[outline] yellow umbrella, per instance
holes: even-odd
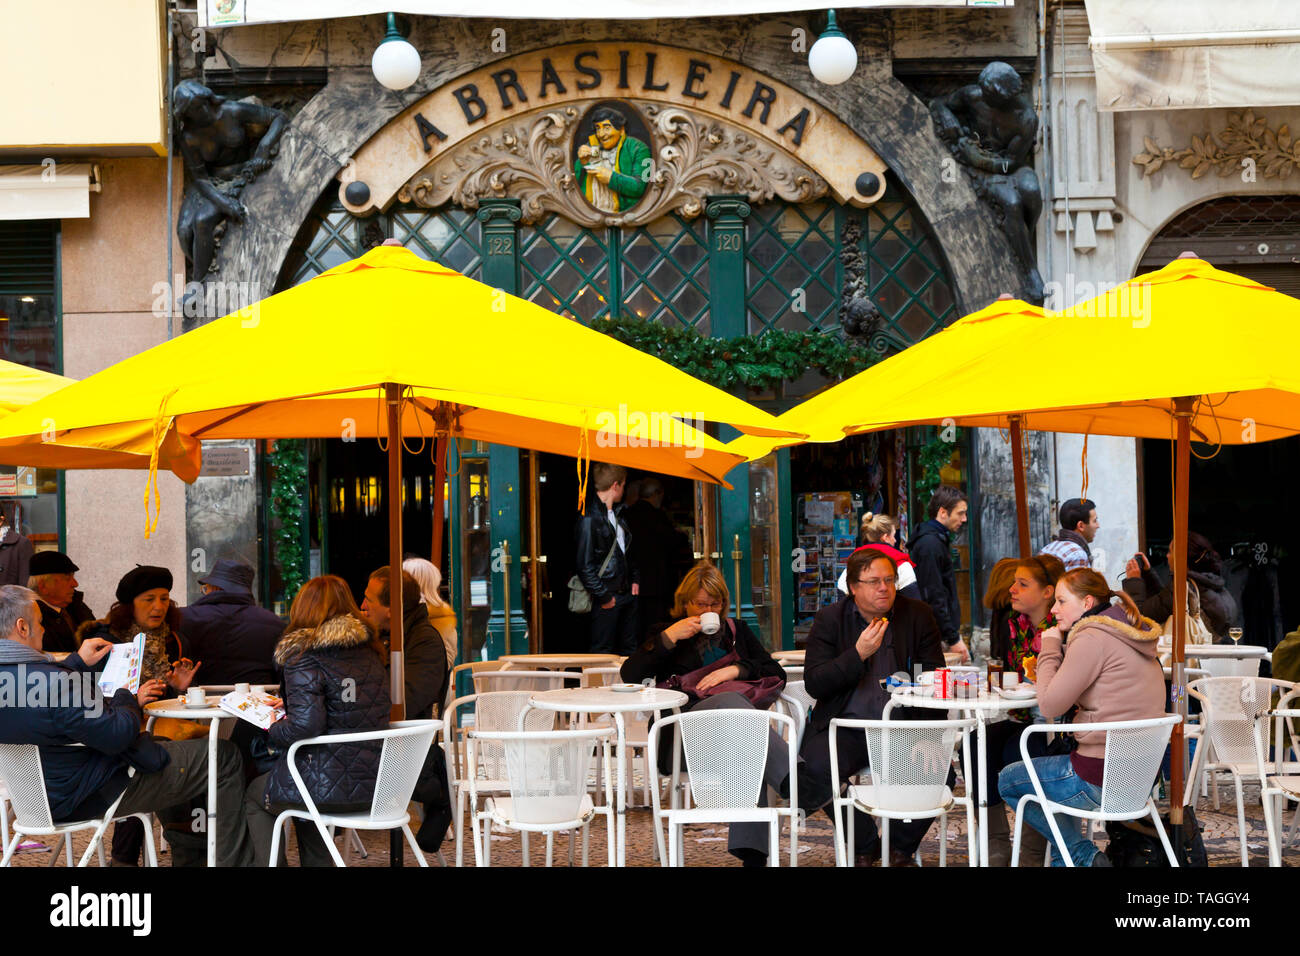
[[[75,436],[60,442],[50,441],[52,430],[44,428],[29,439],[0,444],[0,464],[62,469],[75,468],[109,469],[150,467],[152,452],[152,425],[124,427],[98,434],[94,446],[78,446]],[[73,379],[18,364],[0,360],[0,420],[74,383]],[[173,430],[167,432],[160,452],[159,465],[172,470],[185,481],[192,481],[197,477],[200,466],[199,441],[183,438]]]
[[[781,417],[781,422],[815,435],[827,434],[838,424],[847,435],[893,427],[951,421],[960,425],[1039,430],[1171,439],[1176,443],[1173,554],[1186,554],[1190,443],[1192,436],[1209,443],[1242,444],[1300,434],[1300,375],[1293,360],[1300,333],[1300,301],[1251,280],[1217,269],[1187,253],[1162,269],[1138,277],[1062,313],[989,322],[984,340],[948,338],[945,331],[902,354],[914,353],[908,376],[890,375],[904,366],[891,360],[857,376],[858,388],[867,380],[881,395],[871,408],[830,398],[849,382],[825,392],[817,421],[800,407]],[[1187,604],[1174,602],[1173,684],[1181,713],[1186,714],[1182,686]],[[1172,793],[1181,794],[1185,760],[1182,724],[1174,727]],[[1174,562],[1173,594],[1186,594],[1186,562]],[[1018,473],[1018,506],[1024,523],[1020,449],[1013,447]],[[936,361],[918,368],[917,352],[929,343]],[[1171,808],[1172,822],[1181,831],[1181,800]]]
[[[400,246],[382,246],[295,287],[148,350],[69,387],[0,423],[0,445],[55,428],[55,439],[94,443],[101,427],[152,427],[162,437],[170,419],[182,435],[198,438],[388,437],[390,554],[395,688],[401,689],[401,438],[468,438],[621,462],[716,483],[739,458],[692,425],[722,421],[750,434],[787,435],[773,416],[601,333],[416,256]]]

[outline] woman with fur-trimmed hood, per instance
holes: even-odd
[[[1161,625],[1141,615],[1129,594],[1112,591],[1103,575],[1090,569],[1076,569],[1065,574],[1057,583],[1052,613],[1057,625],[1041,633],[1042,648],[1037,662],[1037,704],[1044,717],[1060,717],[1077,705],[1074,723],[1087,723],[1152,719],[1165,715],[1164,673],[1157,658],[1157,642],[1162,634]],[[1078,809],[1099,810],[1104,770],[1105,733],[1076,733],[1077,749],[1066,755],[1035,758],[1033,763],[1047,799]],[[1075,866],[1110,866],[1110,862],[1081,831],[1081,818],[1059,815],[1055,818],[1067,843]],[[1035,792],[1023,761],[1006,767],[999,776],[999,790],[1007,804],[1015,804],[1021,796]],[[1026,804],[1026,821],[1052,843],[1052,866],[1064,866],[1039,804]],[[1068,654],[1062,645],[1068,632]]]
[[[258,865],[268,866],[275,818],[284,807],[304,805],[287,765],[287,751],[295,741],[327,734],[360,732],[388,728],[391,706],[385,651],[356,605],[346,582],[334,575],[312,578],[301,588],[291,607],[289,624],[275,651],[274,660],[284,674],[281,692],[287,713],[269,729],[269,748],[278,761],[271,771],[252,780],[246,792],[245,811]],[[316,806],[322,811],[339,813],[367,811],[372,802],[382,745],[378,742],[300,748],[295,762]],[[330,866],[333,862],[316,827],[309,821],[296,821],[302,866]]]

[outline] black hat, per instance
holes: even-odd
[[[198,584],[215,586],[225,591],[251,594],[254,572],[252,567],[240,561],[229,559],[221,559],[216,562],[211,572],[204,577],[198,579]]]
[[[73,574],[79,570],[78,566],[73,563],[66,554],[56,551],[49,550],[37,552],[31,559],[29,566],[29,575],[34,577],[49,574]]]
[[[146,591],[162,587],[170,591],[173,585],[173,576],[169,570],[163,567],[138,565],[123,576],[116,588],[115,595],[119,603],[127,604]]]

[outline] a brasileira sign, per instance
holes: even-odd
[[[458,77],[408,107],[361,148],[341,176],[345,186],[354,181],[365,183],[370,195],[355,204],[340,190],[345,207],[360,215],[386,206],[408,180],[447,151],[507,120],[564,107],[617,107],[625,98],[677,107],[749,132],[757,141],[779,149],[824,178],[836,200],[866,206],[883,195],[885,166],[875,152],[829,110],[792,87],[731,60],[699,52],[645,43],[577,43],[534,51],[502,59]],[[588,170],[608,184],[608,176],[599,176],[601,142],[593,121],[581,125],[582,143],[574,146],[574,170],[581,181]],[[652,163],[659,145],[646,143]],[[616,145],[608,151],[606,162],[615,163]]]

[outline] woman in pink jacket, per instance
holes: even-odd
[[[1061,717],[1077,704],[1076,722],[1087,723],[1158,718],[1165,713],[1164,679],[1155,648],[1162,631],[1160,624],[1141,616],[1133,600],[1124,592],[1112,592],[1104,576],[1090,569],[1076,569],[1065,574],[1057,584],[1052,612],[1057,625],[1041,633],[1042,646],[1037,665],[1038,706],[1045,718]],[[1035,758],[1032,763],[1048,800],[1081,809],[1100,809],[1105,753],[1105,733],[1077,733],[1077,747],[1071,754]],[[1080,818],[1057,815],[1056,819],[1076,867],[1109,866],[1109,860],[1082,832]],[[1022,796],[1035,792],[1023,761],[1004,768],[999,776],[999,791],[1006,802],[1014,807]],[[1025,809],[1025,820],[1052,843],[1052,866],[1064,866],[1040,805],[1031,802]],[[1062,646],[1068,633],[1068,649]]]

